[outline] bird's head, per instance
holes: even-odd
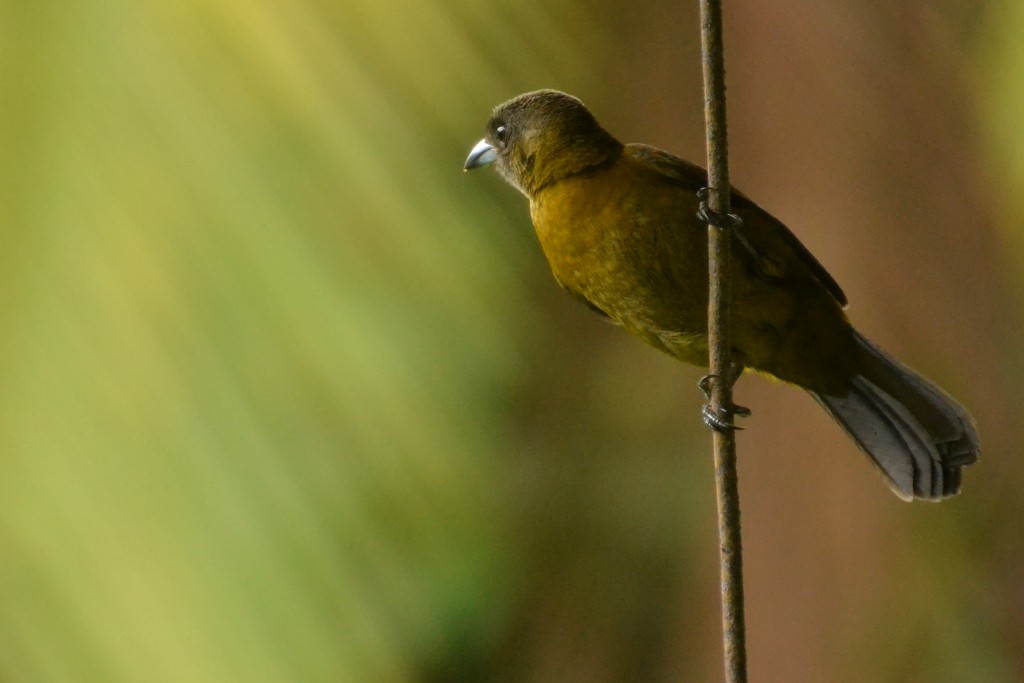
[[[563,178],[614,159],[621,153],[622,145],[601,127],[579,99],[555,90],[539,90],[518,96],[498,106],[488,122],[486,135],[472,150],[463,167],[467,170],[493,164],[505,179],[531,198],[544,187]]]

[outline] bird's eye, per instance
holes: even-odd
[[[497,141],[503,148],[507,142],[508,132],[506,126],[498,126],[495,130],[495,137]]]

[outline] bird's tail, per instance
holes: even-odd
[[[961,485],[961,468],[977,461],[979,452],[979,442],[975,423],[971,415],[948,394],[890,356],[859,333],[855,333],[858,350],[862,355],[858,374],[850,380],[845,395],[812,394],[865,452],[882,472],[895,493],[905,500],[920,499],[936,501],[959,493]]]

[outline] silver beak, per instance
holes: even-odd
[[[497,159],[497,154],[495,148],[488,143],[486,139],[482,139],[472,149],[464,165],[464,170],[469,170],[489,165]]]

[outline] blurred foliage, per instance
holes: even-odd
[[[482,127],[481,117],[511,74],[574,57],[554,36],[514,48],[523,60],[482,64],[473,55],[511,22],[530,23],[545,8],[416,3],[132,2],[5,3],[3,14],[3,262],[0,417],[3,561],[0,570],[0,678],[25,681],[403,680],[453,636],[472,640],[501,603],[493,594],[501,548],[499,458],[505,453],[500,390],[514,378],[520,353],[508,317],[524,318],[518,260],[529,235],[500,211],[483,211],[485,186],[466,183],[460,171],[465,146]]]
[[[698,157],[700,137],[694,8],[602,2],[406,2],[91,0],[79,3],[7,0],[0,9],[0,679],[14,681],[113,681],[709,680],[719,665],[710,479],[690,381],[695,376],[572,307],[551,283],[529,228],[523,200],[491,175],[464,177],[460,166],[493,105],[523,90],[555,86],[587,97],[613,130]],[[821,466],[788,452],[746,456],[755,473],[749,512],[752,673],[846,671],[817,680],[1019,680],[1024,673],[1021,651],[1021,467],[1009,458],[1019,362],[1001,386],[972,389],[995,475],[966,477],[969,502],[936,515],[901,511],[890,523],[862,510],[890,502],[863,462],[850,462],[878,499],[795,484],[828,478]],[[992,3],[987,21],[966,21],[953,6],[932,10],[907,2],[898,17],[879,14],[864,51],[875,58],[921,25],[917,40],[950,50],[910,53],[925,65],[970,54],[992,76],[975,90],[978,137],[994,161],[988,183],[1005,247],[985,276],[1020,277],[1024,169],[1019,80],[1024,12],[1011,2]],[[771,2],[732,6],[739,46],[730,67],[737,97],[738,167],[757,186],[756,140],[783,139],[794,123],[742,117],[762,85],[767,103],[791,81],[807,95],[800,59],[781,66],[745,53],[765,22],[785,35]],[[965,339],[1019,360],[1019,309]],[[946,369],[946,378],[969,391],[1005,359],[979,352],[974,370]],[[772,431],[770,400],[758,442],[791,443],[801,437]],[[826,40],[830,18],[792,29],[808,40]],[[880,138],[854,133],[842,142],[876,150]],[[758,65],[785,75],[748,82]],[[785,183],[785,159],[766,176]],[[901,309],[888,327],[905,329]]]
[[[1024,252],[1024,232],[1021,228],[1024,215],[1024,196],[1019,190],[1024,179],[1024,132],[1021,125],[1021,114],[1024,110],[1024,91],[1021,87],[1021,75],[1024,71],[1024,43],[1019,38],[1024,22],[1024,7],[1016,2],[994,2],[987,14],[984,34],[979,43],[977,64],[983,76],[977,81],[980,110],[987,134],[983,141],[986,157],[992,162],[984,180],[992,186],[1002,236],[1012,247],[1010,253],[1017,257]],[[1024,260],[1011,257],[1010,272],[1018,288],[1024,289]]]

